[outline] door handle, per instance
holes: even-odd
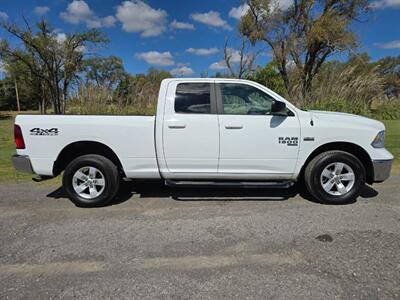
[[[171,125],[173,124],[167,126],[172,129],[182,129],[186,128],[186,125],[182,124],[183,125]]]
[[[241,125],[236,125],[238,126],[230,125],[225,125],[225,128],[228,129],[241,129],[244,127]]]

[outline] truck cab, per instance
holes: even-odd
[[[188,81],[171,80],[166,86],[166,97],[163,105],[159,105],[156,119],[157,137],[161,137],[157,142],[158,156],[164,158],[160,167],[161,174],[166,178],[185,178],[192,175],[196,178],[217,179],[289,179],[293,178],[298,156],[300,132],[300,123],[298,115],[294,107],[288,103],[276,101],[279,96],[264,91],[252,82],[233,80],[214,80]],[[284,103],[286,107],[277,108],[276,103]]]

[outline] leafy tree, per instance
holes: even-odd
[[[385,79],[385,93],[389,96],[400,98],[400,56],[394,57],[390,57],[385,57],[377,61],[376,63],[378,66],[378,71]]]
[[[17,110],[18,112],[21,110],[19,94],[18,87],[18,73],[19,69],[9,63],[2,61],[1,64],[2,68],[2,72],[10,79],[11,77],[13,82],[14,88],[14,92],[16,103]],[[5,92],[8,91],[10,85],[6,83],[8,82],[5,79],[3,82],[4,86],[4,96],[5,96],[9,93]],[[13,106],[15,105],[9,104],[9,106]]]
[[[267,87],[277,93],[281,95],[286,95],[287,93],[284,83],[276,67],[273,62],[270,62],[264,67],[257,66],[257,67],[253,73],[249,78],[251,80],[259,83]]]
[[[36,30],[33,30],[29,23],[25,19],[25,27],[22,28],[14,24],[2,23],[1,27],[7,31],[13,37],[22,42],[22,47],[13,47],[4,40],[1,41],[0,48],[0,58],[12,60],[23,63],[30,71],[30,72],[38,81],[43,83],[42,89],[43,93],[48,93],[50,99],[53,104],[54,113],[59,114],[65,112],[65,105],[68,91],[72,83],[77,80],[77,75],[82,69],[82,63],[86,54],[89,53],[90,47],[108,41],[100,32],[94,29],[81,33],[68,34],[61,39],[50,25],[43,19],[36,24]]]
[[[153,81],[156,84],[161,84],[161,81],[164,79],[171,78],[173,77],[169,71],[161,70],[154,68],[149,68],[148,70],[147,77],[149,81]]]
[[[139,74],[127,77],[116,87],[115,94],[118,102],[126,107],[134,107],[136,111],[145,114],[154,114],[156,109],[157,99],[160,85],[162,80],[167,78],[171,78],[173,76],[167,71],[159,70],[151,67],[146,74]]]
[[[209,77],[209,73],[208,70],[205,70],[201,72],[200,77],[203,78],[208,78]]]
[[[39,86],[39,82],[32,77],[29,69],[23,64],[17,61],[5,61],[3,64],[5,78],[0,82],[1,93],[0,91],[0,110],[18,110],[34,109],[38,107],[41,112],[43,102],[46,101],[46,97],[41,97],[41,91]]]
[[[115,56],[110,56],[108,57],[95,57],[87,59],[84,64],[85,64],[86,80],[88,82],[94,82],[96,85],[105,87],[109,89],[115,88],[119,84],[126,78],[127,74],[123,66],[123,63],[121,59]]]
[[[306,98],[312,87],[312,83],[314,78],[327,58],[334,53],[357,47],[357,39],[350,26],[357,17],[368,8],[368,0],[294,0],[288,9],[277,6],[275,1],[267,0],[246,0],[249,7],[247,14],[243,16],[239,25],[239,29],[253,44],[259,41],[266,43],[272,50],[274,60],[290,97],[293,97],[293,88],[296,83],[293,74],[297,74],[301,84],[301,95]]]

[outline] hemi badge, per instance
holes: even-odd
[[[304,136],[303,141],[313,141],[316,139],[313,137],[305,137]]]

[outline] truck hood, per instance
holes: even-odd
[[[325,122],[340,123],[341,125],[348,124],[352,126],[369,127],[378,130],[385,130],[385,127],[383,123],[379,121],[365,117],[357,115],[346,113],[336,112],[324,111],[310,110],[310,116],[315,120],[320,120]]]

